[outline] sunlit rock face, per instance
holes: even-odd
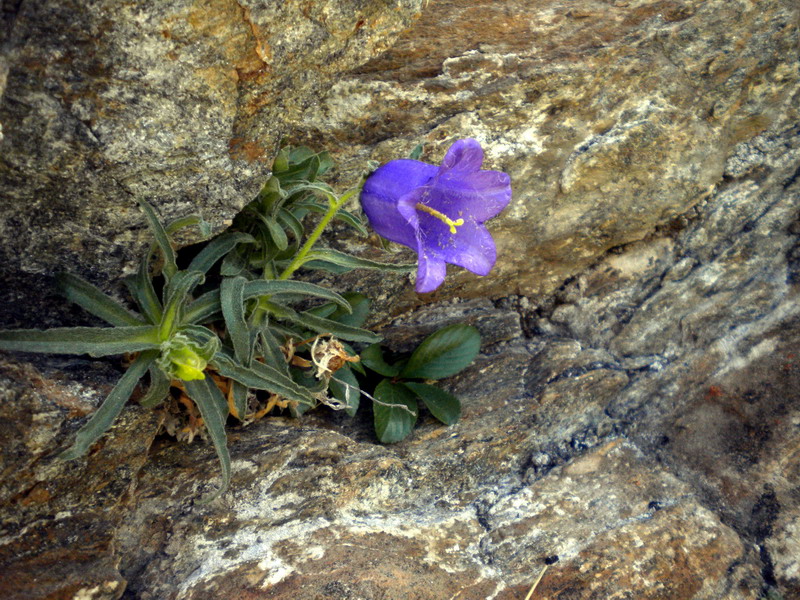
[[[500,259],[493,277],[482,279],[464,274],[451,281],[450,294],[548,293],[611,248],[643,238],[668,225],[705,198],[724,181],[724,162],[737,146],[771,125],[779,115],[797,109],[792,99],[798,85],[798,5],[791,0],[758,3],[720,0],[586,2],[513,0],[509,1],[432,1],[419,20],[384,53],[340,79],[296,130],[356,157],[385,161],[407,153],[418,142],[429,143],[424,158],[436,164],[454,137],[476,137],[487,151],[487,168],[506,170],[512,177],[514,201],[492,230],[498,242]]]
[[[116,281],[141,249],[147,234],[135,200],[142,197],[161,208],[166,219],[200,212],[217,233],[256,194],[267,177],[272,157],[289,122],[299,121],[339,74],[358,66],[387,47],[397,33],[411,24],[421,1],[377,2],[314,2],[313,10],[304,2],[171,1],[143,4],[98,1],[4,3],[0,36],[0,121],[4,138],[0,141],[0,272],[8,283],[0,296],[4,322],[31,321],[17,305],[22,300],[35,301],[49,289],[43,278],[65,267],[104,282]],[[190,232],[183,242],[198,238],[197,232]]]
[[[211,444],[155,437],[161,416],[132,406],[85,460],[67,463],[55,460],[119,376],[117,364],[4,356],[0,360],[0,575],[2,598],[189,599],[221,598],[438,600],[445,598],[520,600],[549,565],[531,598],[751,599],[800,597],[800,435],[800,155],[797,4],[793,0],[616,2],[430,0],[426,2],[161,3],[146,9],[100,3],[24,3],[3,14],[7,27],[0,79],[7,82],[0,110],[3,235],[8,277],[68,266],[108,282],[146,236],[131,197],[147,193],[168,217],[199,209],[218,229],[257,189],[279,136],[334,151],[341,185],[350,184],[366,159],[389,161],[426,142],[423,160],[438,165],[453,139],[474,136],[486,150],[485,168],[510,172],[514,199],[504,214],[486,224],[498,243],[498,268],[484,279],[455,269],[435,295],[418,297],[406,276],[330,278],[336,288],[359,287],[377,301],[373,322],[395,351],[408,350],[438,326],[464,321],[479,328],[484,341],[473,366],[443,384],[463,400],[463,418],[447,428],[425,414],[408,440],[384,447],[374,437],[369,409],[353,420],[319,410],[297,420],[276,416],[228,432],[234,470],[231,491],[210,506],[195,501],[219,484],[219,466]],[[374,241],[331,234],[325,242],[379,259]],[[20,301],[2,316],[14,321],[30,308],[30,292],[9,287]]]

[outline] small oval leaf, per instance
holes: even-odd
[[[383,443],[394,443],[400,441],[409,435],[417,419],[418,413],[418,407],[415,394],[401,384],[395,384],[388,380],[382,380],[375,389],[373,407],[375,431],[379,440]]]
[[[451,376],[459,372],[468,366],[478,354],[480,347],[480,335],[475,327],[463,324],[455,324],[444,328],[427,337],[413,353],[400,375],[406,378],[439,379]]]
[[[451,425],[455,423],[459,420],[461,413],[461,404],[459,399],[452,394],[435,386],[421,383],[408,382],[403,384],[410,389],[425,405],[429,410],[433,416],[446,425]]]

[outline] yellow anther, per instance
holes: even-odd
[[[432,208],[421,203],[417,203],[415,207],[416,209],[431,215],[449,226],[451,235],[457,233],[457,227],[464,225],[464,219],[462,218],[454,221],[442,213]]]

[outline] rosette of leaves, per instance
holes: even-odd
[[[320,316],[312,311],[296,311],[291,304],[314,297],[330,302],[345,315],[354,310],[343,296],[311,283],[270,279],[250,280],[242,276],[216,278],[216,284],[196,298],[194,294],[214,265],[242,244],[254,244],[252,236],[243,232],[227,232],[208,242],[184,269],[179,269],[170,234],[185,225],[199,223],[199,217],[184,218],[164,228],[149,203],[140,202],[156,240],[153,248],[143,257],[137,274],[126,280],[137,310],[127,309],[93,285],[73,275],[61,275],[57,281],[62,292],[70,300],[106,322],[110,326],[0,331],[0,349],[13,351],[104,356],[133,353],[135,359],[92,417],[77,433],[74,445],[61,455],[65,460],[82,456],[111,426],[141,378],[149,373],[149,387],[139,402],[146,407],[156,407],[168,397],[172,386],[179,385],[197,406],[220,461],[223,479],[220,490],[205,500],[209,501],[227,489],[230,479],[230,457],[227,447],[225,425],[229,414],[244,420],[247,411],[248,389],[261,390],[281,396],[301,411],[317,404],[321,387],[310,388],[293,379],[282,350],[282,341],[323,333],[349,341],[373,343],[380,339],[376,334]],[[230,394],[225,398],[210,373],[231,381]],[[159,250],[162,265],[159,277],[151,275],[152,254]]]
[[[446,425],[455,424],[460,417],[461,409],[459,398],[435,385],[433,381],[453,376],[467,367],[478,354],[480,346],[480,335],[475,327],[463,324],[454,324],[441,329],[427,337],[410,355],[391,362],[387,361],[380,343],[371,345],[360,353],[362,365],[381,377],[372,392],[375,433],[382,443],[398,442],[409,435],[418,418],[418,403],[422,402],[434,417]]]

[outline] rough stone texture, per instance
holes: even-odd
[[[0,596],[11,600],[35,598],[79,598],[99,600],[119,597],[126,585],[118,570],[119,558],[115,552],[115,536],[140,470],[147,459],[147,451],[158,428],[155,414],[132,408],[127,410],[114,428],[113,444],[102,442],[83,464],[64,464],[55,457],[70,444],[70,435],[111,389],[119,374],[102,364],[76,360],[63,361],[51,360],[40,366],[13,362],[3,355],[0,359],[0,437],[3,441],[0,462]]]
[[[141,197],[162,208],[167,219],[200,212],[217,232],[256,194],[268,174],[268,165],[287,124],[330,85],[331,78],[379,53],[416,13],[422,0],[315,2],[313,12],[306,2],[272,2],[224,0],[197,2],[190,0],[121,5],[113,0],[69,1],[4,2],[0,47],[0,121],[3,133],[0,146],[0,276],[6,284],[0,300],[5,324],[26,320],[16,305],[22,300],[34,302],[49,289],[46,276],[60,269],[76,270],[102,283],[117,280],[142,248],[147,233],[135,200]]]
[[[419,21],[383,54],[340,80],[323,100],[323,112],[297,112],[294,133],[341,147],[340,156],[387,158],[425,136],[437,158],[452,137],[472,134],[485,142],[492,165],[512,171],[516,203],[496,228],[501,248],[500,276],[479,281],[466,274],[437,296],[493,294],[502,298],[441,301],[401,315],[404,306],[420,304],[401,277],[362,281],[383,296],[377,323],[394,349],[407,349],[436,327],[457,321],[473,323],[483,334],[482,354],[468,370],[445,384],[464,401],[462,422],[446,429],[426,415],[409,440],[388,447],[376,444],[368,411],[354,420],[320,411],[297,421],[277,417],[229,432],[235,477],[230,493],[208,507],[195,501],[220,481],[217,461],[209,444],[153,440],[158,417],[133,408],[87,460],[65,465],[53,459],[117,376],[110,364],[3,357],[0,507],[0,596],[12,598],[101,598],[160,599],[250,598],[358,600],[523,599],[546,563],[551,563],[532,598],[734,599],[800,597],[800,287],[800,147],[796,2],[741,2],[487,3],[430,0]],[[359,240],[333,239],[333,243],[364,249]],[[274,47],[289,53],[294,37]],[[342,181],[356,164],[345,160]]]
[[[338,81],[322,101],[322,108],[295,126],[296,136],[339,148],[359,165],[367,158],[385,161],[407,153],[421,140],[430,144],[423,157],[437,163],[454,138],[475,136],[485,147],[489,164],[511,174],[515,200],[499,220],[489,224],[499,246],[499,263],[491,277],[481,279],[460,271],[436,297],[518,293],[532,296],[551,292],[611,248],[643,238],[701,202],[723,179],[724,162],[738,144],[753,137],[786,111],[800,79],[798,17],[800,9],[794,0],[759,2],[719,0],[597,1],[576,3],[565,0],[528,1],[444,0],[430,3],[418,22],[385,53]],[[389,295],[409,307],[418,301],[401,278]]]

